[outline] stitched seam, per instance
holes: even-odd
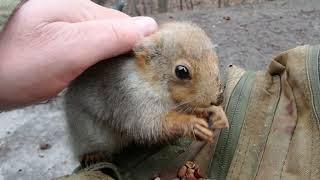
[[[288,157],[288,153],[290,148],[292,144],[292,139],[295,133],[295,130],[298,122],[297,122],[295,127],[294,128],[292,136],[291,136],[289,145],[287,149],[285,158],[282,164],[281,171],[280,169],[281,174],[280,175],[280,179],[282,179],[283,174],[283,170]]]
[[[266,141],[265,142],[265,146],[264,146],[262,155],[261,160],[259,164],[256,172],[255,178],[255,180],[257,176],[262,162],[265,152],[267,143],[269,139],[272,125],[275,117],[277,108],[278,108],[281,97],[282,87],[281,76],[280,78],[280,85],[278,93],[278,100],[277,100],[275,108],[273,110],[273,115],[272,122],[270,124],[269,131],[267,135]]]
[[[248,145],[245,151],[245,156],[246,158],[249,150],[249,147]],[[245,163],[245,162],[244,160],[241,164],[240,169],[242,169]],[[251,139],[249,137],[248,143],[250,144]],[[240,177],[241,172],[240,170],[239,175]]]
[[[312,127],[311,131],[312,135],[311,142],[311,157],[313,156],[314,150],[314,139],[315,141],[314,134],[314,127]],[[312,158],[310,158],[310,167],[309,165],[310,168],[309,179],[311,179],[313,171],[312,164],[313,163]],[[312,118],[312,114],[310,118],[311,120]]]
[[[320,83],[320,71],[319,73],[320,69],[320,49],[319,47],[317,57],[318,62],[318,66],[317,70],[316,68],[317,72],[316,74],[319,76],[315,78],[318,78],[319,85]],[[316,118],[318,123],[318,127],[320,127],[320,119],[319,114],[316,114]],[[317,113],[316,109],[315,112]],[[318,97],[319,98],[320,100],[320,97]]]
[[[244,118],[241,129],[240,128],[240,133],[238,138],[238,142],[239,142],[240,137],[241,135],[241,131],[242,133],[244,129],[248,127],[246,126],[245,122],[247,113],[247,110],[249,106],[250,102],[252,102],[252,90],[254,86],[255,88],[255,83],[252,83],[252,87],[250,89],[249,96],[246,108],[246,111],[244,115]],[[241,151],[238,149],[239,143],[238,144],[237,142],[236,150],[238,150],[234,152],[233,155],[233,157],[236,152],[239,152]],[[245,157],[246,157],[248,150],[248,146],[246,146]],[[244,160],[241,164],[240,168],[241,170],[245,162]],[[235,161],[235,163],[236,165],[239,160],[238,156]],[[235,167],[233,167],[230,174],[233,174],[234,168]],[[247,144],[250,144],[250,136],[248,142]],[[246,135],[242,136],[245,137],[245,136]],[[232,164],[232,161],[231,162]]]
[[[305,66],[306,66],[307,77],[309,88],[310,94],[310,98],[313,112],[314,112],[316,120],[317,120],[318,126],[320,128],[320,121],[315,106],[315,95],[313,94],[314,90],[312,85],[312,81],[310,76],[313,75],[309,73],[312,73],[312,51],[314,47],[309,47],[307,56],[306,61],[307,61]],[[317,57],[320,58],[319,55],[320,48],[317,53]]]
[[[315,113],[315,116],[317,120],[318,124],[318,126],[320,126],[319,123],[320,123],[319,120],[320,122],[318,114],[320,112],[317,112],[315,101],[317,100],[316,97],[317,99],[317,95],[314,95],[312,91],[313,97],[313,102],[312,100],[313,105],[313,109]],[[320,49],[320,47],[317,52],[317,55],[316,55],[318,62],[320,58],[319,56]],[[320,78],[319,77],[315,77],[315,81],[318,81],[316,80]],[[318,67],[316,67],[316,72],[318,69]],[[317,75],[317,73],[313,74],[316,75]]]

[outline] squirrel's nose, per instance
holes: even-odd
[[[218,106],[222,104],[224,97],[223,98],[223,93],[219,94],[219,96],[217,97],[217,101],[215,102],[211,102],[211,106],[212,105]]]

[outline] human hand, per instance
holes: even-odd
[[[0,109],[21,106],[44,100],[56,95],[62,90],[75,78],[87,68],[101,60],[113,57],[130,50],[136,41],[145,36],[149,35],[157,29],[157,24],[153,19],[145,17],[131,17],[118,11],[102,7],[88,0],[49,0],[45,1],[41,0],[29,0],[19,8],[10,20],[0,36]]]

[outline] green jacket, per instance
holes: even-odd
[[[231,64],[227,70],[225,97],[225,109],[231,128],[222,130],[216,144],[203,144],[199,142],[191,142],[187,140],[181,140],[167,146],[150,148],[133,148],[115,157],[114,164],[98,164],[93,167],[75,173],[69,176],[61,177],[60,180],[86,179],[113,179],[102,173],[111,170],[107,174],[112,175],[118,179],[129,180],[139,180],[150,179],[155,173],[160,175],[161,179],[171,179],[176,176],[178,168],[182,166],[188,160],[194,161],[198,164],[203,175],[211,180],[275,180],[279,179],[290,180],[320,180],[320,75],[320,45],[314,46],[305,45],[291,49],[280,54],[271,61],[267,70],[261,71],[254,71],[242,69]]]
[[[2,31],[4,26],[15,9],[19,4],[22,1],[20,0],[0,0],[0,32]]]

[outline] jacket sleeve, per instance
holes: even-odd
[[[1,32],[4,26],[7,22],[10,17],[16,8],[23,0],[0,0],[0,32]]]

